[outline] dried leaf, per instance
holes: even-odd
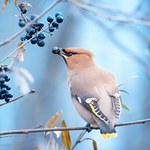
[[[6,64],[4,64],[0,63],[0,66],[4,67],[8,65]]]
[[[93,144],[93,146],[94,150],[98,150],[97,144],[95,140],[92,140]]]
[[[71,144],[72,146],[71,141],[71,140],[69,131],[62,131],[62,141],[65,147],[69,150],[71,150]],[[67,127],[66,123],[63,119],[62,123],[62,127]]]
[[[62,114],[62,112],[58,112],[48,120],[45,126],[45,128],[51,128],[56,127],[56,126],[58,123]]]
[[[19,7],[27,7],[25,8],[29,7],[31,7],[33,6],[29,3],[25,2],[21,2],[18,6]]]
[[[9,1],[10,0],[5,0],[2,6],[2,12],[4,12]]]
[[[18,45],[18,53],[17,57],[18,55],[18,60],[21,62],[25,61],[24,60],[24,51],[23,42],[20,42]]]
[[[18,1],[19,0],[14,0],[15,5]]]

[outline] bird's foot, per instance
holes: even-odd
[[[92,130],[92,128],[90,124],[88,123],[86,126],[86,130],[87,132],[91,132]]]

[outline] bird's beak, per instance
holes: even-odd
[[[56,54],[61,55],[61,56],[66,58],[67,57],[65,53],[63,48],[55,47],[52,48],[52,53]]]

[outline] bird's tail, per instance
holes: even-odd
[[[104,138],[113,138],[117,137],[117,134],[115,129],[114,126],[110,125],[106,125],[105,123],[105,125],[100,127],[101,136]]]
[[[100,135],[104,138],[113,138],[117,137],[117,133],[103,133]]]

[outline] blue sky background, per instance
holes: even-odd
[[[30,87],[36,89],[36,93],[28,96],[16,102],[0,107],[0,131],[29,128],[33,128],[40,124],[44,125],[47,120],[58,111],[62,111],[63,113],[62,117],[67,123],[69,127],[84,126],[86,123],[80,118],[75,109],[71,100],[67,80],[67,69],[63,60],[58,56],[52,54],[51,50],[53,46],[56,46],[64,48],[69,47],[82,47],[91,50],[95,56],[95,60],[99,66],[106,68],[114,74],[119,84],[126,79],[136,75],[138,78],[131,80],[124,84],[121,88],[129,92],[129,95],[122,93],[123,102],[129,107],[130,111],[123,110],[121,119],[117,121],[119,123],[127,121],[131,121],[148,118],[150,114],[150,97],[149,92],[150,86],[149,59],[149,27],[135,24],[125,24],[113,21],[110,21],[83,11],[67,3],[61,3],[39,20],[43,21],[46,26],[46,19],[48,15],[55,15],[56,12],[62,12],[64,20],[59,29],[55,31],[53,36],[47,35],[45,46],[41,48],[35,45],[27,44],[25,47],[25,61],[16,65],[22,67],[28,70],[33,76],[35,81]],[[150,132],[148,123],[144,125],[137,125],[117,128],[118,138],[105,140],[100,137],[99,131],[93,131],[84,136],[95,139],[100,150],[116,149],[129,150],[142,150],[140,149],[148,150],[150,149],[149,136]],[[30,135],[23,135],[0,138],[0,149],[5,150],[10,150],[19,149],[17,150],[32,149],[36,143],[37,144],[41,143],[42,134],[32,134]],[[150,12],[149,10],[150,2],[145,0],[134,0],[130,1],[122,0],[108,0],[98,1],[96,2],[101,2],[107,5],[115,8],[127,13],[136,15],[148,17]],[[18,18],[14,16],[19,13],[12,3],[9,3],[4,13],[0,13],[0,41],[3,41],[21,29],[18,26]],[[31,14],[39,14],[51,4],[52,0],[50,1],[42,0],[38,2],[31,0],[29,2],[33,7],[28,9],[27,15],[31,17]],[[10,43],[0,48],[0,59],[2,59],[15,48],[19,41],[19,37]],[[14,97],[20,95],[19,89],[15,86],[14,73],[10,74],[11,79],[10,83]],[[92,149],[92,145],[90,141],[85,141],[77,146],[75,150],[85,149],[89,150]],[[80,132],[74,130],[71,134],[72,141],[75,141]],[[11,63],[12,58],[11,58],[4,62],[7,64]],[[0,5],[1,7],[4,1],[0,1]],[[140,62],[137,58],[143,61],[144,65]],[[98,11],[103,12],[100,8]],[[109,13],[110,16],[115,14]],[[90,1],[93,2],[97,0]]]

